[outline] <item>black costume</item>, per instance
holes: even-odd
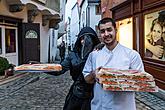
[[[99,39],[98,39],[97,35],[93,29],[89,27],[84,27],[80,32],[78,35],[78,36],[77,40],[73,49],[68,55],[61,63],[62,67],[62,71],[61,71],[58,73],[54,73],[54,75],[59,75],[64,73],[69,70],[70,70],[70,75],[71,75],[74,82],[71,87],[65,101],[65,104],[63,110],[90,110],[90,104],[92,97],[92,95],[93,85],[89,84],[86,83],[83,76],[82,71],[86,61],[89,54],[94,48],[96,45],[100,43]],[[83,46],[81,43],[81,39],[85,40],[84,41]]]
[[[65,43],[66,42],[62,41],[61,45],[58,47],[60,51],[60,54],[61,62],[64,60],[65,56]]]

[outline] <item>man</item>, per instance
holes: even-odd
[[[87,83],[95,83],[94,88],[94,96],[91,102],[91,110],[136,110],[134,92],[120,92],[114,91],[116,92],[110,91],[105,91],[99,83],[95,81],[95,70],[101,67],[104,67],[113,68],[125,70],[126,69],[134,69],[142,71],[144,71],[144,67],[140,56],[137,52],[121,45],[116,39],[116,26],[115,21],[111,18],[103,18],[99,23],[98,25],[101,37],[105,45],[102,49],[98,51],[94,51],[89,55],[83,70],[83,74]]]

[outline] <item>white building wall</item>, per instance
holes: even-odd
[[[80,24],[81,29],[83,26],[87,26],[87,25],[94,29],[96,32],[96,27],[98,23],[101,18],[101,15],[96,15],[96,11],[95,6],[98,4],[96,3],[90,3],[89,5],[87,1],[89,0],[85,0],[81,8],[81,11]],[[87,24],[88,23],[90,24]]]
[[[78,35],[79,31],[84,27],[88,25],[86,24],[89,23],[89,25],[87,26],[89,26],[95,30],[96,31],[95,27],[97,26],[98,22],[101,18],[101,15],[96,15],[95,6],[97,4],[88,4],[88,0],[84,0],[83,5],[82,3],[81,7],[79,7],[76,5],[75,4],[71,10],[71,16],[70,31],[71,39],[71,43],[74,44],[77,38],[74,36]],[[67,33],[67,37],[69,36],[68,34],[69,28],[68,26],[67,30],[68,28]],[[69,39],[68,37],[67,41]]]
[[[79,32],[79,18],[78,9],[77,2],[72,9],[71,12],[71,22],[70,27],[71,41],[71,47],[73,48],[74,45],[76,40],[77,40],[77,36]]]
[[[72,17],[71,19],[72,15],[71,17],[72,9],[76,3],[78,1],[76,0],[67,0],[67,2],[65,6],[65,22],[67,26],[66,31],[66,54],[70,53],[69,52],[69,46],[71,45],[71,41],[72,41],[70,37],[71,37],[71,29],[70,31],[71,27],[71,21]]]
[[[65,1],[67,0],[60,0],[60,15],[62,18],[62,20],[59,24],[60,28],[59,26],[59,29],[58,29],[60,33],[63,33],[65,30],[64,31],[65,27],[65,16],[64,18],[65,10]]]
[[[81,12],[79,13],[81,13],[80,20],[80,27],[81,29],[86,26],[87,26],[87,8],[88,4],[87,0],[85,0],[81,8]]]
[[[67,2],[65,6],[65,22],[69,21],[68,20],[68,17],[71,17],[71,11],[74,5],[76,4],[77,0],[67,0]]]
[[[48,50],[49,36],[50,32],[49,34],[50,31],[49,30],[48,23],[46,26],[42,26],[42,16],[40,13],[35,19],[34,23],[40,23],[40,61],[43,62],[48,62]]]
[[[50,36],[49,34],[50,46],[50,62],[54,62],[55,60],[55,59],[57,52],[57,42],[58,30],[51,29],[49,30]]]
[[[91,5],[89,6],[90,10],[90,18],[89,16],[90,20],[90,27],[94,29],[96,32],[96,26],[97,26],[100,19],[101,19],[101,15],[96,15],[95,5]]]
[[[69,53],[69,47],[71,43],[71,39],[70,36],[71,38],[70,33],[70,17],[68,17],[66,24],[67,25],[66,28],[66,33],[67,31],[66,36],[66,45],[67,49],[66,50],[67,52],[65,53]]]

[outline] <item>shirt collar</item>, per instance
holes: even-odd
[[[103,50],[107,52],[108,53],[114,53],[117,49],[118,51],[119,46],[120,48],[120,43],[118,41],[118,43],[114,49],[112,51],[110,50],[105,46],[104,45]]]

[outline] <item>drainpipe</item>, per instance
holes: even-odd
[[[89,26],[90,26],[90,8],[88,3],[86,10],[86,25]]]
[[[79,19],[79,32],[80,30],[80,24],[81,12],[81,6],[78,6],[78,2],[77,5],[78,9],[77,7],[78,11]]]
[[[49,38],[48,47],[48,63],[50,63],[50,36],[49,34]]]

